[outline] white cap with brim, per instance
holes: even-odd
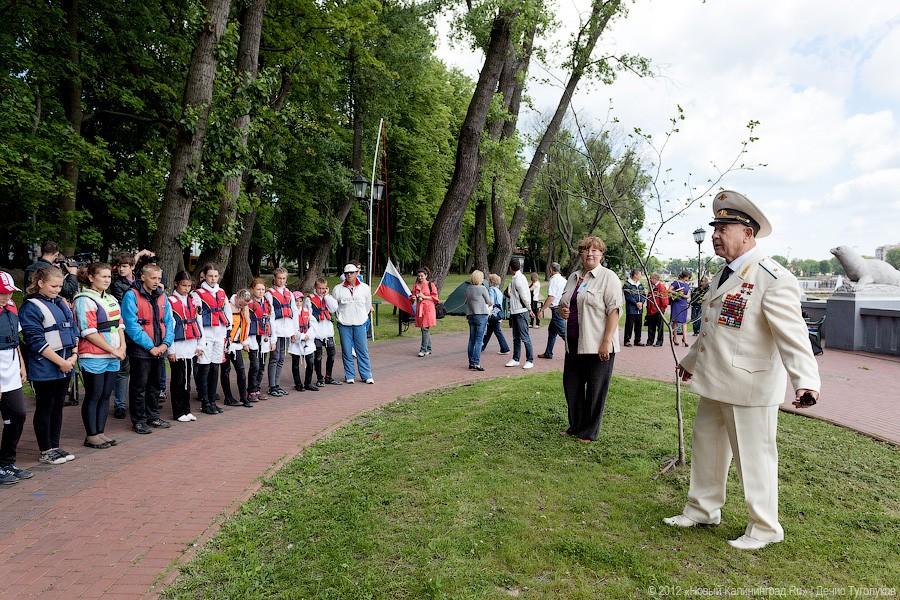
[[[737,192],[725,189],[717,194],[713,203],[713,210],[714,218],[710,225],[714,225],[718,223],[736,223],[751,227],[756,230],[755,238],[766,237],[772,233],[772,226],[762,211],[745,196]]]
[[[346,265],[345,266],[343,270],[344,273],[354,273],[358,272],[358,270],[357,266],[351,263]]]

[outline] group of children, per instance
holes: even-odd
[[[321,277],[310,295],[286,289],[287,270],[276,268],[271,288],[260,277],[230,296],[219,285],[220,272],[214,264],[203,266],[198,283],[185,271],[175,275],[171,295],[163,287],[161,270],[155,263],[137,264],[135,279],[130,279],[134,256],[124,255],[115,282],[111,264],[93,263],[80,268],[78,274],[81,289],[70,303],[60,295],[65,275],[54,265],[35,270],[20,308],[12,300],[12,293],[19,290],[10,274],[0,271],[0,412],[4,421],[0,448],[0,484],[13,484],[34,474],[16,466],[16,450],[26,419],[23,383],[30,380],[35,396],[34,428],[40,451],[40,463],[55,465],[74,460],[74,454],[59,447],[63,407],[76,367],[84,383],[85,393],[81,406],[86,448],[106,449],[118,443],[104,433],[110,398],[123,371],[127,370],[129,411],[135,433],[150,434],[153,428],[169,428],[159,413],[160,389],[168,361],[170,373],[168,377],[173,418],[183,423],[197,420],[190,408],[191,382],[195,383],[202,414],[221,414],[217,391],[220,382],[226,406],[252,407],[258,401],[289,394],[278,383],[288,353],[296,391],[317,391],[327,384],[340,385],[332,376],[335,357],[333,317],[339,306]],[[261,389],[264,372],[268,373],[268,396]],[[231,369],[237,382],[237,395],[232,394]],[[249,366],[245,366],[244,352],[248,352]],[[301,374],[301,360],[305,361],[305,373]]]

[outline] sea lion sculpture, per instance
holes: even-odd
[[[855,289],[877,285],[887,285],[900,287],[900,272],[889,264],[881,260],[865,258],[847,246],[839,246],[829,251],[839,260],[849,280],[855,283]]]

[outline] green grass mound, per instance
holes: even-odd
[[[558,373],[488,382],[420,396],[367,415],[310,448],[282,469],[231,519],[166,592],[166,597],[383,599],[428,598],[640,598],[694,588],[782,588],[786,590],[860,585],[883,586],[900,582],[900,494],[895,477],[900,470],[900,453],[897,449],[825,423],[784,414],[780,415],[781,515],[787,541],[753,554],[733,550],[724,542],[743,533],[746,515],[741,490],[732,473],[722,526],[698,530],[675,530],[662,525],[661,519],[681,511],[689,477],[687,468],[653,481],[661,461],[673,452],[675,426],[670,385],[626,378],[615,379],[599,442],[588,446],[558,435],[566,420]],[[693,418],[695,398],[688,398],[688,431]]]

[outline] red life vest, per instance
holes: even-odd
[[[249,335],[253,336],[257,335],[270,338],[271,334],[270,315],[269,317],[270,309],[268,303],[264,301],[253,300],[250,304],[250,324]]]
[[[137,322],[155,345],[160,344],[165,337],[166,333],[166,328],[164,319],[165,313],[165,308],[167,299],[165,294],[159,293],[154,297],[158,312],[157,316],[160,334],[158,340],[154,327],[154,321],[153,306],[143,291],[136,288],[132,288],[127,292],[134,294],[136,299],[137,315]]]
[[[268,290],[271,295],[274,309],[273,315],[275,319],[289,319],[293,317],[291,306],[292,293],[285,287],[283,293],[278,292],[275,288],[271,288]]]
[[[16,348],[19,343],[19,330],[18,309],[14,302],[10,299],[5,306],[0,306],[0,350],[4,350]]]
[[[182,341],[194,339],[199,339],[201,336],[200,328],[197,322],[197,314],[195,308],[189,301],[186,305],[177,295],[173,294],[169,299],[172,306],[172,311],[175,322],[174,341]]]
[[[228,328],[229,324],[229,318],[226,314],[225,307],[227,300],[225,292],[220,288],[216,290],[215,296],[202,286],[195,291],[203,304],[201,311],[204,327],[214,327],[219,326]]]
[[[313,309],[313,316],[316,317],[318,321],[331,321],[331,315],[326,304],[325,299],[314,294],[310,298]]]
[[[299,333],[306,333],[309,328],[311,313],[309,309],[303,306],[299,310],[298,322],[299,328]]]

